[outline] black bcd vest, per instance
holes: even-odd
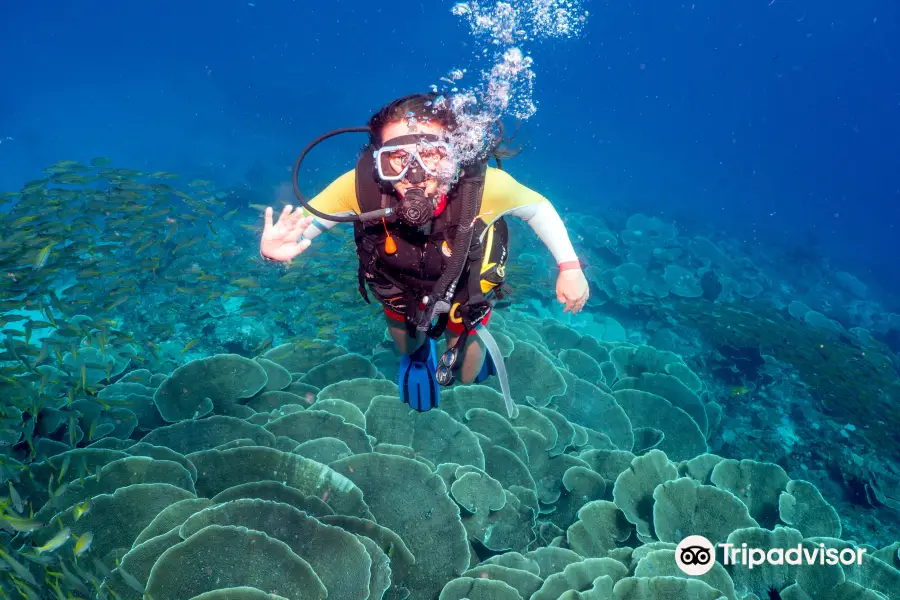
[[[366,281],[371,279],[378,273],[408,292],[421,296],[430,292],[448,264],[462,204],[457,198],[459,187],[453,187],[448,194],[445,207],[441,214],[431,220],[431,229],[426,233],[423,229],[410,226],[397,219],[364,223],[358,220],[354,224],[354,234],[359,260],[359,290],[365,301],[369,301],[365,287]],[[377,177],[372,151],[363,151],[357,163],[355,173],[356,195],[360,211],[364,213],[386,207],[394,200],[389,189],[383,189]],[[485,228],[484,223],[478,218],[473,233],[473,243],[470,249],[470,259],[474,251],[479,258],[482,251],[480,238]],[[385,253],[386,229],[398,247],[394,254]],[[467,280],[467,274],[465,269],[460,282]],[[480,205],[475,212],[480,213]]]

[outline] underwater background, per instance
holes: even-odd
[[[447,2],[161,2],[5,2],[0,9],[0,449],[0,598],[108,598],[648,598],[900,598],[900,242],[900,79],[900,4],[882,1],[542,2],[585,18],[578,34],[525,40],[533,61],[535,114],[520,123],[506,119],[522,152],[502,165],[515,178],[548,197],[562,214],[591,284],[591,299],[581,315],[563,315],[554,294],[555,264],[530,229],[511,220],[510,297],[498,305],[489,328],[501,346],[519,416],[509,417],[496,381],[442,390],[441,410],[412,414],[396,397],[397,353],[385,340],[384,320],[358,296],[351,228],[337,226],[290,266],[263,262],[258,251],[263,207],[292,203],[289,169],[303,145],[333,128],[361,125],[388,100],[435,85],[454,68],[477,69],[484,44]],[[694,579],[677,570],[674,548],[688,535],[764,548],[822,544],[868,550],[858,567],[722,566]],[[300,183],[310,195],[353,166],[364,137],[343,136],[319,146],[305,163]]]

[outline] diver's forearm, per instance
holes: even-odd
[[[550,202],[542,202],[532,207],[526,207],[533,210],[523,211],[518,215],[529,224],[551,253],[558,265],[568,264],[579,261],[565,226],[557,212]]]
[[[329,230],[339,223],[338,222],[321,219],[315,216],[312,222],[302,235],[300,239],[310,240],[311,241],[323,233]],[[352,214],[350,213],[341,213],[344,214]]]

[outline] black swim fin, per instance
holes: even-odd
[[[424,344],[411,355],[404,355],[401,360],[397,382],[400,389],[401,400],[417,411],[423,412],[439,406],[440,402],[440,387],[435,376],[437,365],[435,345],[435,341],[429,338]]]

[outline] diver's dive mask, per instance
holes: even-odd
[[[440,194],[428,196],[421,185],[425,183],[428,175],[437,180],[440,187],[447,187],[446,182],[452,176],[453,166],[449,159],[450,153],[449,145],[439,136],[431,134],[408,134],[387,140],[381,147],[373,151],[373,157],[378,175],[382,181],[391,183],[404,180],[413,186],[399,196],[399,204],[395,211],[398,218],[406,224],[420,228],[433,218]]]
[[[441,161],[440,156],[449,156],[449,145],[442,137],[431,134],[412,134],[390,139],[380,148],[373,152],[378,177],[386,184],[405,179],[414,185],[425,181],[428,175],[438,178],[439,183],[460,182],[467,177],[460,169],[466,165],[458,165],[448,160]],[[298,202],[311,214],[321,219],[333,222],[354,222],[373,223],[398,216],[401,211],[400,207],[389,206],[358,214],[328,214],[311,206],[300,190],[299,175],[303,160],[314,147],[326,139],[345,133],[365,133],[372,136],[372,130],[367,126],[337,129],[319,136],[306,145],[295,161],[292,171],[292,186]],[[499,135],[494,136],[483,157],[492,156],[503,137],[503,125],[497,121]],[[407,191],[407,206],[419,205],[421,210],[421,198],[415,200],[419,193],[425,196],[423,191],[416,192],[414,188]],[[432,215],[436,201],[426,197],[424,201],[432,203]],[[420,218],[407,214],[407,219],[416,220]]]
[[[373,155],[379,178],[387,182],[394,182],[406,179],[413,184],[423,183],[427,175],[437,178],[447,178],[452,165],[447,164],[450,153],[449,144],[439,136],[430,134],[409,134],[387,140],[380,148],[374,150]]]

